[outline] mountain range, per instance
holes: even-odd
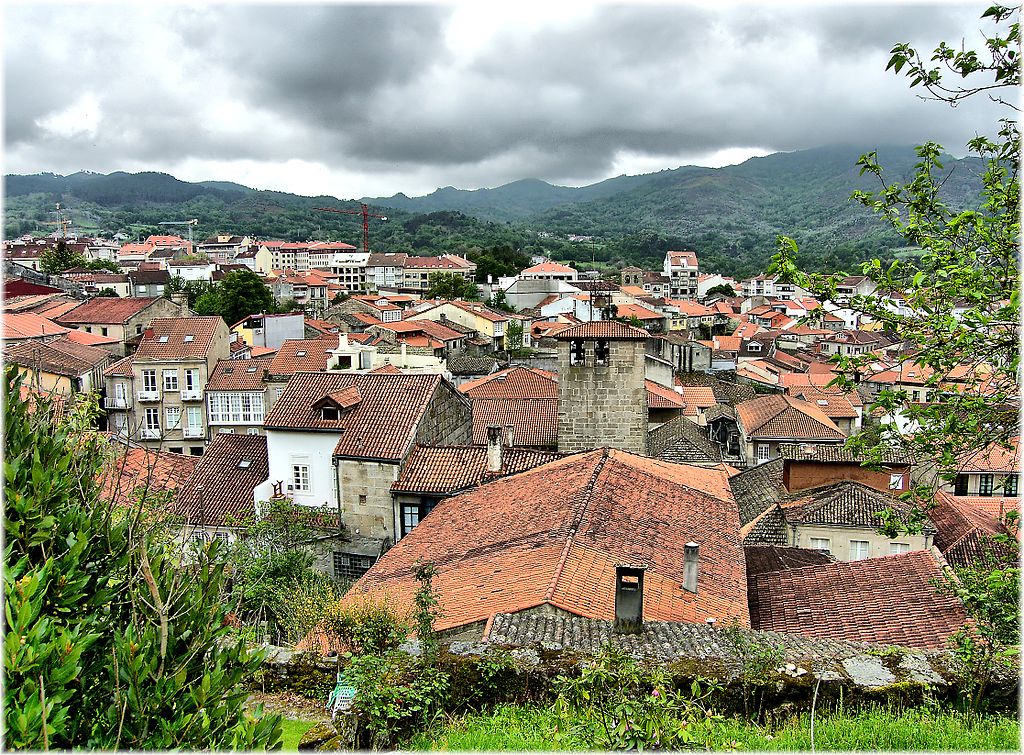
[[[79,229],[145,233],[161,221],[198,218],[197,239],[220,231],[296,240],[330,237],[359,244],[359,218],[314,211],[324,205],[351,207],[360,200],[389,215],[391,222],[373,225],[374,248],[389,251],[478,251],[504,245],[578,262],[594,260],[612,264],[654,264],[665,249],[684,245],[697,250],[706,268],[742,275],[764,269],[779,233],[795,237],[813,269],[848,268],[865,257],[891,255],[905,243],[849,195],[855,190],[878,188],[877,178],[860,175],[856,161],[868,149],[853,145],[774,154],[719,168],[688,166],[643,175],[614,177],[585,187],[558,186],[528,178],[494,188],[470,190],[443,187],[425,196],[364,197],[356,201],[258,190],[227,181],[184,182],[164,173],[99,173],[5,175],[6,237],[34,231],[52,217],[55,201],[67,208]],[[978,160],[945,157],[947,177],[941,193],[952,207],[969,207],[978,204],[982,166]],[[911,147],[891,146],[876,150],[888,181],[908,180],[918,159]],[[570,244],[563,239],[570,234],[596,237],[592,245]]]

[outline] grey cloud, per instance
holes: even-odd
[[[45,12],[9,12],[5,35],[7,148],[21,164],[36,163],[46,170],[109,169],[129,164],[165,166],[188,160],[282,162],[295,158],[360,172],[435,176],[438,186],[466,179],[490,186],[523,177],[601,179],[624,150],[650,156],[698,155],[737,146],[790,150],[831,142],[908,143],[933,138],[955,148],[994,119],[986,102],[968,102],[952,114],[940,105],[920,103],[901,78],[883,72],[889,47],[905,38],[928,49],[941,39],[958,40],[979,11],[945,6],[734,6],[723,9],[681,6],[600,6],[580,19],[530,33],[511,24],[471,61],[461,61],[445,47],[445,25],[453,10],[434,6],[232,6],[90,7],[61,17],[68,36],[81,41],[78,56],[39,42],[52,16]],[[99,96],[103,118],[96,138],[64,138],[39,130],[37,122],[64,107],[85,89]]]

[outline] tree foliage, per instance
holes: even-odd
[[[424,294],[425,299],[444,299],[451,300],[456,299],[475,300],[480,297],[475,283],[467,280],[457,273],[435,272],[428,275],[428,287]]]
[[[873,152],[860,157],[860,173],[875,178],[875,191],[856,191],[852,196],[921,253],[885,264],[877,258],[863,264],[860,271],[879,287],[875,295],[854,297],[846,306],[901,339],[906,347],[904,362],[925,374],[929,402],[914,402],[905,390],[881,390],[871,409],[884,417],[879,433],[855,437],[850,445],[880,462],[883,451],[897,446],[919,460],[934,462],[938,473],[951,480],[962,458],[994,443],[1006,446],[1019,432],[1020,325],[1019,258],[1020,229],[1019,132],[1014,119],[1001,119],[993,135],[972,138],[967,149],[985,164],[980,199],[973,210],[953,210],[940,195],[944,175],[939,145],[930,142],[916,148],[919,160],[909,182],[892,182]],[[960,83],[947,83],[939,67],[931,67],[907,44],[894,46],[888,68],[911,77],[911,86],[925,86],[932,97],[954,105],[969,96],[1000,91],[1020,84],[1017,10],[995,6],[983,13],[1000,27],[985,43],[991,58],[987,63],[974,51],[957,52],[942,42],[930,58],[959,76]],[[782,237],[772,271],[813,291],[826,301],[836,301],[836,285],[846,274],[808,275],[796,263],[797,244]],[[839,383],[851,389],[868,373],[877,354],[834,358],[841,373]],[[991,77],[974,84],[976,76]]]
[[[59,240],[54,247],[42,253],[40,257],[40,269],[47,274],[58,274],[70,269],[86,265],[86,261],[83,256],[70,249],[64,240]]]
[[[22,385],[15,369],[8,366],[5,385],[5,597],[6,627],[4,636],[6,745],[13,749],[263,749],[280,741],[279,718],[252,716],[245,712],[243,682],[263,660],[230,635],[221,598],[225,573],[212,545],[185,562],[160,539],[153,537],[138,510],[115,509],[101,499],[98,477],[103,465],[103,438],[89,429],[96,412],[95,401],[80,400],[67,421],[53,422],[46,400],[14,401]]]

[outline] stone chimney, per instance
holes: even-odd
[[[684,590],[696,594],[698,590],[698,565],[699,545],[692,541],[685,544],[684,549],[684,577],[682,586]]]
[[[502,426],[487,426],[487,471],[490,473],[500,473],[503,466],[504,434]]]
[[[173,303],[180,305],[187,305],[187,296],[185,292],[172,292],[170,298]]]
[[[505,428],[506,437],[505,440],[505,445],[510,448],[514,446],[514,425],[506,425]]]
[[[615,588],[615,608],[614,631],[619,634],[638,634],[642,632],[643,626],[643,575],[646,567],[642,566],[616,565]]]

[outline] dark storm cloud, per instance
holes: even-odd
[[[908,40],[927,52],[940,40],[977,42],[978,8],[940,5],[874,6],[598,6],[546,25],[508,17],[480,46],[449,44],[448,26],[460,11],[449,7],[379,5],[96,7],[61,8],[62,27],[77,46],[46,43],[54,9],[17,6],[7,14],[5,37],[5,129],[9,160],[18,170],[114,170],[129,165],[168,170],[185,162],[280,164],[293,160],[326,165],[330,170],[414,175],[437,184],[493,185],[528,176],[582,182],[605,177],[624,153],[680,160],[737,147],[787,151],[831,142],[908,143],[936,139],[954,150],[995,120],[986,102],[973,100],[952,112],[935,103],[920,103],[901,78],[883,71],[894,42]],[[84,117],[93,102],[98,116]]]

